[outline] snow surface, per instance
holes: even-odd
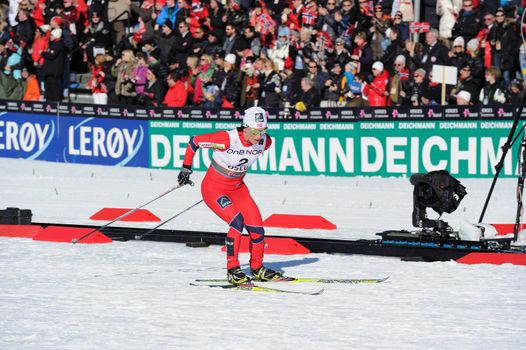
[[[324,285],[314,284],[278,285],[282,289],[313,290],[323,287],[325,292],[317,296],[259,293],[193,287],[187,284],[197,278],[221,278],[225,276],[225,257],[219,246],[189,248],[182,244],[134,241],[95,245],[53,243],[0,237],[0,349],[389,349],[525,349],[526,302],[522,295],[526,286],[526,267],[510,265],[464,265],[453,262],[422,263],[401,261],[395,258],[331,254],[313,254],[288,256],[266,255],[266,264],[293,276],[339,278],[391,277],[387,282],[373,285]],[[138,207],[175,186],[177,172],[172,171],[61,164],[0,158],[1,207],[16,207],[33,210],[33,222],[45,222],[101,225],[106,222],[92,222],[88,217],[104,207]],[[321,215],[339,227],[334,231],[267,229],[268,234],[347,239],[376,238],[375,233],[389,229],[411,228],[412,188],[407,179],[272,176],[249,174],[246,181],[265,218],[272,214]],[[443,218],[455,227],[462,220],[477,222],[491,179],[460,179],[469,192],[456,212]],[[500,179],[484,220],[489,223],[512,223],[515,215],[515,179]],[[197,186],[181,188],[149,205],[148,209],[164,220],[201,199]],[[166,228],[223,232],[227,227],[202,204],[167,224]],[[119,223],[114,226],[154,227],[156,223]],[[242,267],[248,271],[248,254],[241,254]],[[193,178],[199,184],[204,173],[195,173]]]

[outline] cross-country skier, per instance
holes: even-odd
[[[252,272],[252,279],[263,281],[281,279],[281,274],[263,266],[264,244],[264,230],[260,211],[243,180],[248,168],[272,145],[272,138],[266,133],[267,127],[267,112],[258,106],[245,109],[242,126],[229,131],[221,131],[191,137],[187,147],[181,170],[178,176],[178,184],[183,185],[191,183],[190,176],[192,172],[191,168],[193,157],[199,148],[214,148],[211,164],[202,182],[201,190],[204,201],[211,210],[230,226],[226,236],[227,260],[227,276],[230,283],[237,284],[248,283],[251,279],[241,270],[238,256],[242,232],[245,227],[250,237],[250,265]]]

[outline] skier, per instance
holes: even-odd
[[[267,128],[267,112],[260,107],[252,107],[245,110],[242,125],[235,129],[228,131],[221,131],[191,137],[186,150],[181,170],[178,176],[179,185],[191,184],[190,176],[192,172],[191,168],[193,157],[199,148],[214,148],[211,164],[202,182],[201,191],[204,201],[211,210],[230,226],[226,236],[227,258],[227,278],[230,283],[236,285],[247,283],[251,280],[241,269],[238,256],[243,228],[248,231],[250,238],[250,265],[252,272],[252,279],[262,281],[282,279],[282,274],[263,266],[264,244],[264,230],[260,211],[243,180],[245,175],[251,164],[271,146],[272,140],[266,132]]]

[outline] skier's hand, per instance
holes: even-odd
[[[182,167],[179,174],[178,175],[178,184],[181,186],[187,185],[188,184],[192,186],[194,186],[193,180],[192,182],[190,179],[190,175],[192,174],[192,170],[184,167]]]

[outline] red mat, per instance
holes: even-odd
[[[499,236],[500,235],[506,235],[512,233],[514,233],[514,228],[515,224],[491,224],[497,231]],[[526,225],[524,224],[520,224],[519,227],[519,231],[523,230],[522,229],[526,228]]]
[[[320,229],[333,230],[337,228],[334,224],[329,221],[321,216],[315,215],[304,215],[282,214],[271,214],[265,221],[264,219],[263,225],[266,227],[293,228],[304,229]]]
[[[90,217],[91,220],[99,220],[112,221],[130,211],[134,209],[120,208],[104,208],[99,211]],[[155,215],[148,210],[144,209],[139,209],[124,218],[118,220],[118,221],[135,222],[161,222],[160,218]]]
[[[461,258],[456,260],[458,263],[467,264],[489,264],[498,265],[507,264],[522,265],[526,266],[526,254],[522,253],[481,253],[476,252],[474,253],[470,253],[465,256]]]
[[[43,241],[58,242],[72,243],[73,239],[77,239],[90,232],[94,230],[91,228],[80,228],[57,226],[49,226],[42,230],[33,237],[33,240]],[[113,241],[108,237],[100,232],[97,231],[92,234],[78,242],[79,244],[98,243],[110,243]]]
[[[0,237],[9,237],[28,238],[32,238],[39,232],[43,230],[43,227],[34,225],[0,225]]]
[[[309,254],[310,250],[295,240],[291,238],[267,237],[265,239],[265,246],[264,253],[267,254],[287,255],[304,254]],[[249,244],[250,240],[248,236],[243,235],[241,241],[240,249],[239,253],[249,253]],[[226,247],[222,246],[222,251],[226,251]]]

